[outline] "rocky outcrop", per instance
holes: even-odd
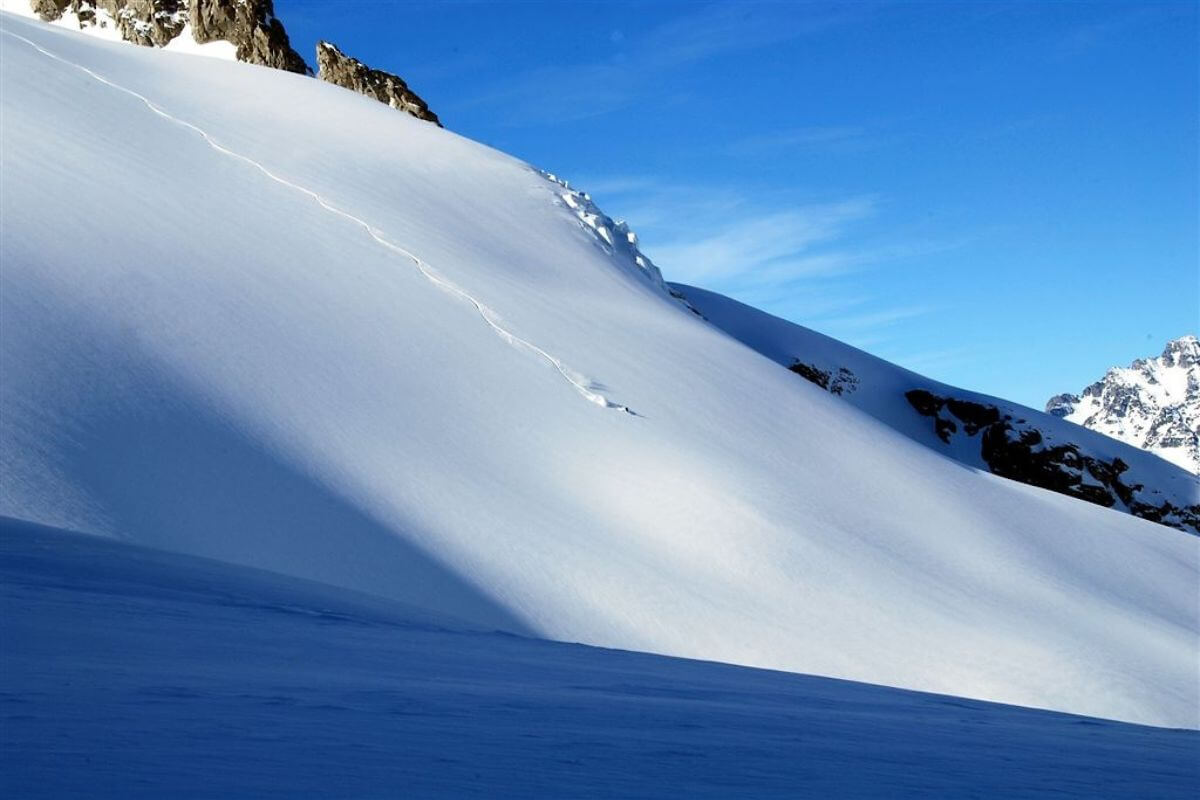
[[[823,370],[814,365],[796,360],[788,369],[833,394],[837,395],[850,394],[858,388],[859,381],[852,371],[844,367],[839,367],[836,372]]]
[[[237,60],[304,74],[311,74],[309,67],[291,47],[283,26],[274,16],[272,0],[31,0],[32,10],[45,21],[55,21],[69,15],[83,30],[89,27],[114,27],[125,41],[139,45],[163,47],[182,34],[189,23],[196,42],[202,44],[214,41],[226,41],[236,46]]]
[[[311,74],[311,70],[301,56],[293,50],[283,26],[274,15],[272,0],[190,0],[189,20],[195,40],[201,44],[217,40],[227,41],[237,46],[237,60],[303,74]]]
[[[403,79],[393,74],[371,68],[344,53],[332,43],[321,41],[317,46],[318,77],[323,80],[373,98],[394,108],[405,112],[417,118],[431,122],[441,127],[438,117],[418,95],[410,89]]]
[[[45,21],[63,20],[76,24],[82,29],[114,29],[123,40],[139,45],[164,47],[180,35],[191,35],[199,45],[222,40],[235,46],[237,60],[302,74],[313,74],[306,62],[292,47],[282,23],[275,17],[272,0],[30,0],[31,9]],[[438,117],[399,76],[369,67],[344,53],[330,42],[320,42],[317,48],[318,78],[370,97],[418,118],[442,126]]]
[[[1101,459],[1083,453],[1075,443],[1051,445],[1037,427],[992,405],[937,395],[923,389],[914,389],[904,394],[910,405],[920,414],[933,419],[937,436],[948,445],[958,433],[978,441],[982,460],[994,474],[1107,507],[1123,507],[1136,516],[1200,535],[1200,503],[1183,506],[1157,499],[1142,484],[1128,482],[1123,478],[1129,466],[1119,458]]]
[[[125,41],[145,46],[165,46],[182,31],[188,20],[188,0],[32,0],[31,7],[43,20],[52,21],[71,15],[81,27],[114,27]]]
[[[1196,474],[1200,473],[1200,343],[1195,336],[1184,336],[1169,342],[1160,357],[1135,360],[1128,368],[1111,368],[1102,379],[1084,389],[1080,394],[1060,394],[1051,398],[1045,407],[1048,413],[1152,452]]]

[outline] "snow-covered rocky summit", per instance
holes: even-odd
[[[0,0],[0,9],[28,16],[106,39],[245,62],[312,76],[313,70],[291,46],[286,29],[274,13],[273,0]],[[315,50],[319,79],[368,96],[422,120],[442,124],[426,103],[397,75],[372,68],[348,56],[332,43],[321,41]]]
[[[274,15],[272,0],[5,0],[3,9],[19,13],[32,13],[42,20],[101,37],[151,47],[192,50],[205,45],[219,43],[218,47],[209,49],[206,53],[302,74],[311,73],[303,58],[292,48],[282,24]]]
[[[1169,341],[1160,356],[1136,360],[1128,368],[1114,367],[1100,380],[1087,387],[1079,394],[1062,394],[1052,397],[1045,406],[1048,413],[1151,452],[1196,474],[1200,474],[1200,341],[1192,334]]]

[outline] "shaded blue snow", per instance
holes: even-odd
[[[829,679],[544,641],[479,631],[374,598],[262,572],[4,520],[0,536],[0,792],[9,797],[448,796],[823,796],[1031,795],[1131,797],[1188,797],[1200,782],[1200,735]]]

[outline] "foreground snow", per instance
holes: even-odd
[[[563,188],[523,163],[330,85],[257,67],[112,44],[2,15],[0,250],[0,513],[352,588],[496,628],[557,639],[805,672],[1161,725],[1196,726],[1197,544],[1193,536],[962,468],[773,364],[686,310],[610,233],[610,242],[563,200]]]
[[[9,797],[590,796],[784,797],[1024,796],[1185,797],[1200,778],[1200,735],[811,677],[562,644],[478,631],[371,598],[256,571],[0,520],[0,677],[0,792]]]

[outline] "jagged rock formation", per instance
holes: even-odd
[[[236,45],[238,60],[303,74],[311,74],[311,70],[300,55],[293,50],[282,24],[273,14],[272,0],[191,0],[190,21],[195,40],[202,44],[216,40],[226,40]]]
[[[1182,506],[1152,497],[1142,484],[1125,482],[1122,476],[1129,468],[1119,457],[1107,460],[1084,454],[1075,443],[1051,445],[1037,426],[1022,418],[1017,418],[993,405],[938,395],[923,389],[906,391],[905,397],[917,412],[933,419],[937,436],[948,445],[957,434],[978,440],[981,458],[994,474],[1071,496],[1107,507],[1121,506],[1136,516],[1200,534],[1200,503]]]
[[[302,74],[313,75],[311,68],[292,47],[283,25],[274,15],[272,0],[29,0],[32,11],[44,21],[70,21],[83,29],[112,30],[122,40],[144,46],[165,47],[178,37],[190,35],[199,45],[223,40],[235,46],[237,60]],[[317,45],[317,61],[320,79],[373,98],[418,118],[441,126],[440,120],[422,99],[398,76],[371,68],[345,54],[332,43],[322,42]]]
[[[144,46],[164,46],[180,34],[188,20],[187,0],[31,0],[32,10],[45,21],[57,20],[69,14],[75,18],[81,28],[110,26],[116,29],[124,40]]]
[[[202,44],[219,40],[235,45],[238,60],[304,74],[311,72],[304,60],[292,49],[282,24],[274,17],[272,0],[31,0],[32,10],[45,21],[58,20],[69,14],[83,28],[113,26],[124,40],[138,45],[164,47],[182,33],[188,25],[196,42]]]
[[[1160,357],[1136,360],[1127,368],[1113,368],[1099,381],[1085,388],[1081,394],[1061,394],[1051,398],[1045,407],[1048,413],[1152,452],[1194,473],[1200,473],[1200,343],[1195,336],[1185,336],[1169,342]]]
[[[317,76],[322,80],[346,88],[377,100],[420,119],[442,126],[438,118],[428,107],[424,100],[411,90],[402,78],[393,74],[371,68],[344,53],[332,43],[323,41],[318,43],[316,51],[318,68]]]

